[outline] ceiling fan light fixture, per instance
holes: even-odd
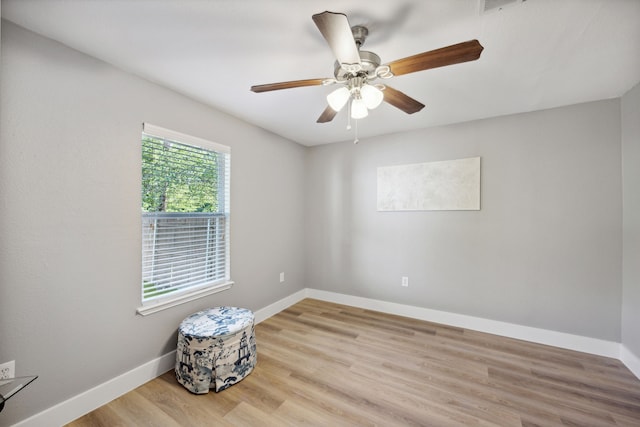
[[[368,117],[368,110],[377,108],[383,100],[407,114],[415,114],[426,106],[405,94],[386,85],[372,83],[378,79],[385,79],[426,70],[472,61],[479,59],[484,48],[478,40],[474,39],[433,50],[424,52],[382,64],[379,56],[372,52],[360,50],[368,34],[368,29],[363,26],[351,27],[346,14],[327,11],[312,15],[313,21],[335,55],[334,78],[298,80],[251,86],[250,90],[257,93],[278,90],[310,86],[338,84],[338,88],[326,96],[328,104],[318,119],[316,123],[328,123],[348,104],[348,121]],[[501,9],[504,4],[521,3],[528,0],[480,0],[486,12],[487,7]]]
[[[352,100],[351,107],[351,118],[356,119],[361,119],[368,116],[368,110],[364,100],[360,98],[357,98]]]
[[[350,91],[345,87],[343,86],[331,92],[327,97],[327,101],[329,105],[334,111],[339,112],[344,106],[350,98]]]
[[[364,84],[360,90],[360,93],[365,104],[368,109],[375,109],[380,105],[383,100],[384,96],[382,92],[376,87],[368,84]]]

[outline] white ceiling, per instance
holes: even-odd
[[[336,87],[315,86],[261,93],[249,92],[250,85],[303,79],[333,77],[333,54],[310,17],[325,10],[347,13],[351,25],[365,24],[371,32],[363,48],[379,54],[383,63],[467,40],[478,39],[485,48],[480,60],[396,77],[387,83],[426,105],[423,110],[410,116],[384,103],[358,124],[360,141],[371,136],[622,96],[640,80],[640,0],[530,0],[492,12],[481,13],[481,0],[330,0],[324,1],[270,0],[1,0],[2,17],[31,30],[169,88],[301,144],[314,145],[354,139],[353,130],[346,131],[346,111],[342,111],[331,123],[317,124],[316,120],[326,106],[325,95]]]

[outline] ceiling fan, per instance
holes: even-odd
[[[382,64],[379,56],[372,52],[360,50],[368,34],[368,28],[358,25],[351,27],[345,14],[326,11],[312,16],[314,22],[332,50],[337,60],[335,65],[333,78],[318,78],[257,85],[251,86],[251,91],[258,93],[277,90],[309,86],[340,84],[339,88],[330,93],[327,97],[328,105],[318,119],[318,123],[330,122],[343,107],[348,104],[350,111],[349,116],[355,120],[368,116],[368,110],[376,108],[383,100],[408,114],[416,113],[423,108],[424,104],[385,84],[374,83],[377,79],[385,80],[392,77],[444,66],[476,60],[480,57],[483,47],[477,40],[471,40]]]

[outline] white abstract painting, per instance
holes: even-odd
[[[382,167],[377,168],[377,211],[445,210],[480,210],[480,157],[462,159]]]

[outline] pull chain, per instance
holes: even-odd
[[[348,104],[348,120],[346,129],[349,130],[352,128],[351,123],[351,110],[352,100],[350,100]],[[358,135],[358,120],[355,120],[355,135],[354,144],[356,144],[359,142]]]
[[[356,144],[358,144],[359,141],[358,136],[358,120],[356,120],[355,123],[355,138],[353,143]]]

